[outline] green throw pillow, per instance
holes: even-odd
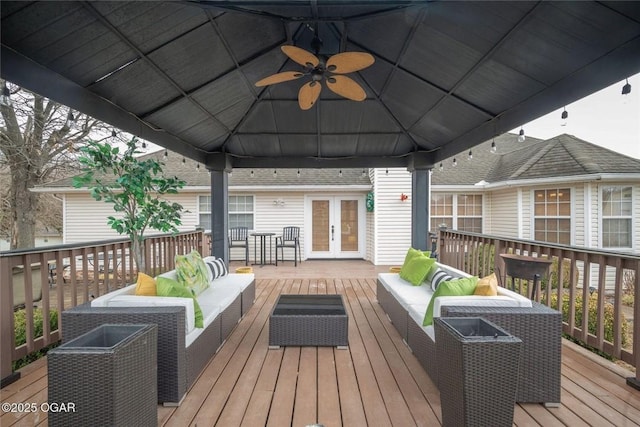
[[[421,251],[412,247],[410,247],[407,252],[405,256],[405,259],[403,265],[405,264],[411,259],[416,256],[423,256],[430,257],[430,251]]]
[[[472,276],[472,277],[456,279],[443,282],[438,286],[432,296],[426,311],[423,323],[423,326],[430,326],[433,322],[433,317],[434,303],[436,298],[442,296],[465,296],[474,294],[478,280],[478,277]]]
[[[436,260],[423,255],[418,255],[412,257],[403,265],[399,274],[400,277],[415,286],[420,286],[430,271],[435,265]]]
[[[201,256],[196,250],[192,250],[188,255],[175,255],[175,263],[177,279],[179,283],[193,291],[194,295],[198,295],[209,287],[209,274],[206,265]]]
[[[192,298],[194,303],[195,323],[195,327],[199,328],[203,328],[203,314],[199,305],[192,291],[174,280],[166,277],[158,276],[156,279],[156,288],[157,296],[177,297]]]

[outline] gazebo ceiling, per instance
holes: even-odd
[[[640,2],[465,2],[301,0],[297,1],[105,2],[1,2],[2,77],[212,167],[310,167],[393,166],[426,167],[640,71]],[[306,78],[258,88],[254,82],[277,72],[303,69],[281,52],[280,45],[291,44],[311,51],[315,26],[323,43],[320,54],[327,56],[348,50],[372,53],[376,63],[350,76],[366,90],[366,101],[349,101],[324,88],[316,105],[304,112],[298,107],[298,90]]]

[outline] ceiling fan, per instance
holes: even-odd
[[[285,71],[266,77],[254,84],[259,87],[298,79],[309,75],[312,79],[301,87],[298,94],[299,107],[303,110],[308,110],[314,105],[319,97],[322,87],[321,80],[326,80],[327,87],[335,93],[350,100],[359,101],[366,99],[366,94],[364,90],[356,81],[344,75],[367,68],[374,63],[374,58],[371,54],[362,52],[346,52],[335,54],[326,59],[317,54],[322,43],[319,38],[314,37],[312,44],[316,51],[315,55],[307,50],[291,45],[281,46],[281,50],[292,60],[304,67],[304,71]]]

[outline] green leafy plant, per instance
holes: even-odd
[[[79,160],[83,168],[83,174],[73,178],[73,185],[77,188],[89,186],[91,196],[96,200],[113,204],[113,208],[120,216],[108,216],[108,224],[120,234],[127,234],[131,240],[133,255],[138,271],[147,272],[144,245],[144,231],[149,228],[165,232],[178,232],[177,226],[181,224],[181,216],[182,206],[177,203],[171,203],[162,197],[167,194],[176,194],[186,183],[177,177],[165,177],[162,172],[162,162],[152,158],[141,160],[135,156],[141,152],[137,149],[137,140],[134,138],[126,143],[126,148],[122,153],[117,146],[91,141],[81,149],[82,155]]]
[[[14,322],[15,344],[17,347],[26,343],[26,309],[21,309],[14,312]],[[40,350],[31,353],[24,357],[13,362],[12,366],[14,371],[42,357],[46,354],[49,349],[56,347],[58,343],[47,346]],[[43,312],[41,308],[33,308],[34,339],[43,336],[44,325],[43,316]],[[49,310],[49,326],[52,331],[58,329],[58,312],[55,310]]]

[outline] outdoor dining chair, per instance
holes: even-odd
[[[293,248],[294,252],[294,265],[297,266],[298,259],[301,260],[299,236],[300,232],[300,228],[296,226],[288,226],[283,228],[283,232],[281,236],[276,236],[276,267],[278,264],[278,249],[280,250],[280,254],[283,262],[285,261],[284,256],[284,248]]]
[[[228,244],[229,250],[229,261],[231,261],[231,249],[235,247],[238,248],[245,248],[245,265],[248,265],[249,257],[248,229],[248,227],[241,226],[239,227],[234,227],[230,228],[229,233],[229,240]]]

